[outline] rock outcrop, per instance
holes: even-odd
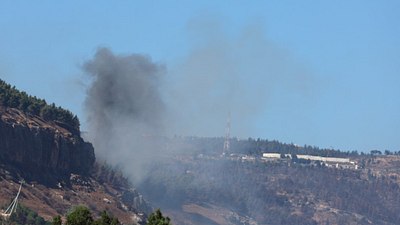
[[[92,145],[84,141],[80,136],[78,130],[69,129],[58,122],[50,121],[46,121],[36,116],[27,114],[17,109],[4,107],[0,106],[0,161],[4,164],[9,164],[16,165],[26,171],[31,175],[39,174],[43,177],[44,173],[51,173],[65,175],[72,173],[83,174],[87,174],[95,161],[94,149]]]
[[[118,218],[124,224],[144,224],[146,220],[146,215],[150,213],[152,209],[139,193],[131,187],[127,179],[107,165],[102,166],[95,162],[94,146],[81,138],[79,130],[60,121],[48,121],[35,115],[29,114],[18,109],[0,106],[0,205],[8,204],[9,200],[13,197],[20,180],[25,180],[19,201],[23,204],[48,220],[57,215],[63,215],[75,205],[87,205],[97,217],[104,209]]]

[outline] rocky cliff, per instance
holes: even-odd
[[[48,220],[57,215],[63,215],[75,205],[86,205],[98,216],[104,209],[120,219],[123,224],[141,224],[145,222],[146,214],[150,213],[152,209],[139,193],[131,186],[126,178],[107,164],[95,163],[95,156],[93,146],[81,138],[79,130],[59,121],[50,121],[15,108],[0,106],[0,205],[7,205],[15,195],[21,179],[25,181],[21,192],[20,203],[39,213],[43,217]]]
[[[20,110],[14,108],[0,107],[0,160],[2,163],[15,165],[27,172],[27,175],[33,176],[44,173],[48,174],[52,173],[60,175],[67,175],[71,173],[83,174],[87,174],[95,161],[94,149],[91,144],[86,142],[80,137],[79,132],[57,121],[46,121],[39,117],[25,113]]]

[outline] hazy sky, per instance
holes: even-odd
[[[224,47],[223,55],[240,54],[232,61],[239,60],[238,67],[233,66],[234,72],[240,67],[241,79],[248,73],[248,78],[239,83],[245,100],[256,101],[259,107],[250,118],[239,118],[232,112],[232,134],[244,137],[258,137],[296,143],[338,148],[346,150],[362,150],[381,149],[400,150],[400,1],[366,1],[305,1],[206,1],[62,1],[0,1],[0,78],[32,94],[67,108],[80,116],[85,128],[83,104],[87,79],[83,74],[81,67],[84,62],[93,57],[98,47],[108,47],[116,54],[127,54],[136,53],[148,55],[155,62],[166,65],[166,83],[169,74],[186,72],[189,68],[197,68],[197,64],[190,61],[201,59],[200,50]],[[225,121],[221,120],[221,129],[212,131],[210,135],[223,136]],[[242,131],[236,120],[248,122],[249,126]],[[179,79],[173,79],[179,87]],[[235,98],[242,98],[236,93]]]

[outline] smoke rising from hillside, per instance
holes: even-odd
[[[90,138],[94,145],[99,157],[106,160],[114,165],[118,165],[125,169],[128,174],[134,178],[138,175],[143,173],[142,169],[153,155],[151,151],[155,146],[148,141],[145,137],[149,135],[155,136],[163,134],[163,120],[164,106],[159,93],[159,86],[160,78],[164,71],[163,67],[154,63],[146,56],[135,54],[123,56],[124,55],[115,55],[108,49],[100,47],[92,60],[86,62],[82,68],[93,78],[91,86],[87,89],[87,97],[85,102],[85,106],[88,116],[89,134]]]
[[[92,84],[88,87],[85,105],[88,117],[89,136],[95,147],[98,157],[125,168],[126,172],[136,180],[145,174],[147,164],[158,160],[159,156],[165,154],[159,138],[154,137],[179,135],[188,136],[224,136],[225,125],[228,114],[232,112],[232,136],[248,137],[254,134],[255,123],[264,112],[272,94],[278,89],[289,93],[300,94],[307,89],[310,77],[307,71],[296,63],[285,51],[277,47],[264,36],[264,32],[257,26],[250,26],[235,38],[228,38],[222,28],[216,23],[205,24],[201,21],[189,25],[195,48],[181,61],[168,67],[168,72],[163,66],[153,62],[149,57],[137,54],[125,55],[117,55],[107,48],[100,48],[91,60],[84,64],[83,69],[92,79]],[[187,151],[176,146],[168,149],[178,151]]]

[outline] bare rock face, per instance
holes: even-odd
[[[0,205],[8,204],[10,193],[16,193],[20,180],[26,180],[21,193],[20,202],[35,211],[48,220],[57,215],[64,215],[72,207],[78,205],[86,205],[97,215],[106,210],[118,218],[124,224],[145,224],[146,216],[152,209],[139,193],[131,187],[126,179],[112,170],[95,164],[94,146],[80,138],[80,131],[59,121],[46,121],[39,117],[25,113],[17,109],[0,106]]]
[[[59,122],[53,122],[45,121],[36,116],[29,115],[17,109],[0,107],[0,160],[4,163],[17,165],[27,171],[32,175],[37,174],[43,176],[43,173],[66,174],[72,173],[83,174],[88,173],[95,160],[94,150],[92,145],[84,141],[80,136],[78,131],[69,129],[65,126],[60,126]]]

